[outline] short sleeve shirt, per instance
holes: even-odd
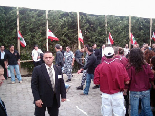
[[[8,60],[8,65],[17,65],[17,62],[20,58],[19,53],[16,51],[13,52],[15,53],[11,53],[9,50],[6,54],[4,59],[6,60],[4,61]]]
[[[35,48],[32,52],[32,57],[35,62],[38,61],[42,60],[40,59],[36,58],[41,55],[39,54],[44,52],[41,51],[41,49],[35,50]]]

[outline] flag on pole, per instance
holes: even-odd
[[[108,43],[109,44],[113,44],[114,42],[110,32],[109,31]]]
[[[80,29],[79,36],[79,41],[81,41],[84,45],[82,33]]]
[[[48,39],[51,39],[51,41],[56,40],[54,41],[59,41],[59,40],[48,28]]]
[[[24,47],[26,46],[26,43],[19,30],[18,33],[18,38],[20,41],[21,46]]]
[[[132,34],[131,32],[130,34],[130,38],[132,46],[133,45],[137,44],[137,43],[133,35]]]
[[[152,39],[155,41],[155,35],[153,31]]]

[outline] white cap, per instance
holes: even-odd
[[[112,56],[114,53],[114,49],[111,47],[106,47],[104,50],[104,55],[107,56]]]

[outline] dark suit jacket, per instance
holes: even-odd
[[[53,103],[54,92],[53,91],[52,86],[49,75],[48,74],[45,64],[43,62],[43,64],[38,66],[34,68],[32,75],[31,86],[34,99],[34,101],[36,101],[40,99],[42,100],[43,104],[43,106],[48,107],[52,107]],[[58,75],[62,75],[62,72],[61,68],[57,66],[54,65],[55,75],[55,92],[58,105],[59,108],[60,106],[60,95],[61,93],[61,98],[66,98],[66,91],[64,82],[63,77],[63,75],[62,78],[58,78]]]
[[[6,112],[4,108],[5,106],[4,102],[2,100],[3,106],[2,106],[2,104],[0,103],[0,116],[7,116]],[[3,107],[4,106],[4,107]]]

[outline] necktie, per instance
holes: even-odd
[[[50,78],[53,90],[54,92],[55,87],[54,82],[52,70],[52,68],[48,68],[49,72],[49,76]]]

